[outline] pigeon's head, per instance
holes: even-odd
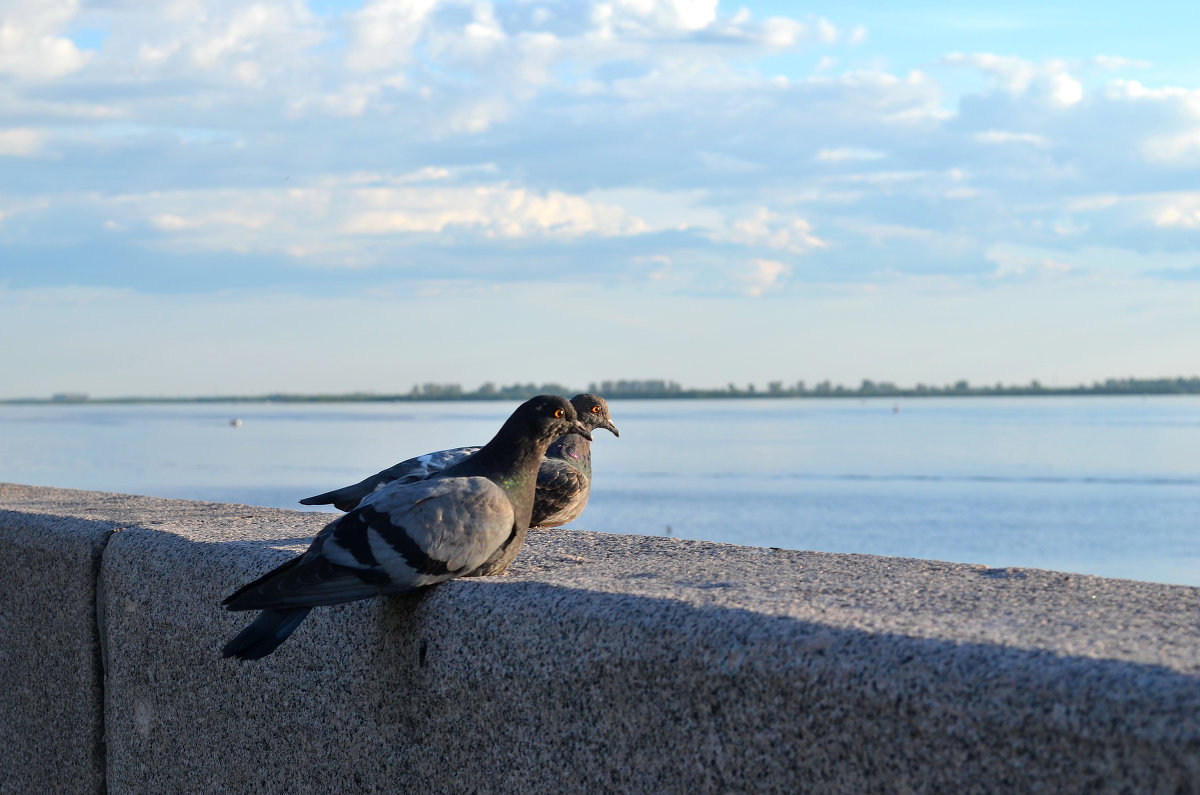
[[[541,395],[528,400],[517,409],[512,418],[522,426],[525,433],[539,441],[551,442],[561,436],[572,433],[578,433],[591,441],[590,429],[579,421],[577,414],[570,401],[560,396],[550,395]]]
[[[572,398],[571,403],[574,408],[581,423],[589,429],[604,428],[608,430],[615,436],[619,437],[619,432],[611,418],[608,405],[603,398],[595,394],[583,393]]]

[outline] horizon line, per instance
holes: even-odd
[[[910,387],[898,387],[893,382],[864,379],[858,387],[850,387],[824,380],[809,388],[802,379],[784,387],[784,381],[770,381],[764,391],[751,382],[742,389],[730,381],[725,388],[682,387],[675,381],[652,379],[591,382],[586,391],[603,395],[610,399],[669,399],[913,397],[1127,395],[1200,394],[1200,376],[1112,379],[1071,386],[1045,386],[1036,379],[1022,385],[995,384],[975,386],[962,379],[947,385],[917,384]],[[460,385],[452,383],[415,385],[407,392],[384,392],[310,393],[274,392],[251,395],[137,396],[93,397],[85,392],[59,392],[47,397],[0,398],[0,404],[202,403],[207,402],[383,402],[404,401],[437,402],[523,400],[538,394],[577,394],[586,390],[574,390],[555,383],[536,385],[532,383],[497,387],[490,381],[473,391],[464,391]]]

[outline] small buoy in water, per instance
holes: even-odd
[[[234,418],[229,420],[229,425],[233,427],[241,427],[243,423],[240,418]]]

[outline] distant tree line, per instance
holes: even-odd
[[[730,382],[723,388],[685,388],[673,380],[610,380],[589,383],[586,391],[612,399],[765,398],[794,397],[834,398],[845,397],[1000,396],[1057,395],[1137,395],[1200,394],[1200,377],[1110,379],[1071,387],[1047,387],[1036,380],[1024,385],[972,385],[966,379],[943,385],[916,384],[910,387],[901,387],[891,382],[865,379],[855,388],[825,380],[810,386],[803,380],[787,384],[782,381],[769,381],[764,390],[751,383],[741,386]],[[319,395],[278,393],[255,396],[222,396],[179,398],[153,398],[143,397],[96,399],[81,393],[63,393],[48,399],[4,400],[0,403],[80,403],[261,402],[433,401],[524,400],[539,394],[573,395],[580,390],[557,383],[518,383],[502,386],[488,381],[474,390],[464,390],[460,384],[428,383],[413,386],[408,393],[359,393]]]
[[[849,397],[988,396],[1061,395],[1085,395],[1200,394],[1200,377],[1150,379],[1108,379],[1090,384],[1066,387],[1048,387],[1035,380],[1023,385],[972,385],[966,379],[943,385],[919,383],[910,387],[901,387],[892,382],[863,379],[857,387],[850,387],[825,380],[810,386],[803,380],[788,384],[782,381],[769,381],[764,391],[751,382],[742,387],[731,382],[724,388],[707,389],[683,388],[675,382],[655,381],[607,381],[589,384],[589,390],[610,398],[646,398]]]

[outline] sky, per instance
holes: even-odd
[[[609,379],[670,379],[691,387],[798,381],[929,383],[1086,383],[1108,377],[1200,375],[1200,14],[1200,4],[1088,2],[951,3],[463,0],[0,0],[0,399],[77,392],[106,397],[408,391],[415,383],[559,383],[579,387]]]

